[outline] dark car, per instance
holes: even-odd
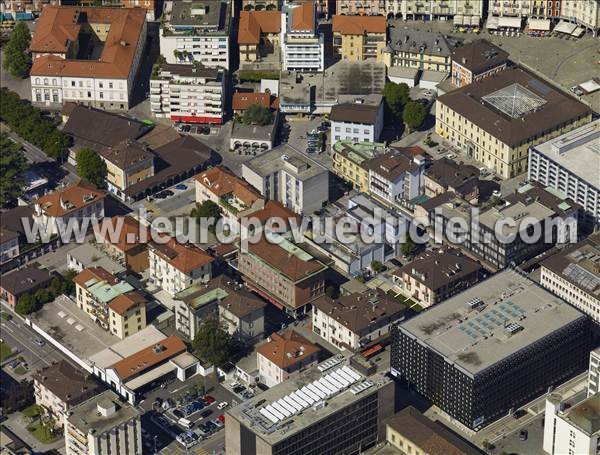
[[[181,127],[181,131],[184,132],[186,132],[187,133],[191,131],[191,126],[189,125],[184,125]]]
[[[206,127],[202,128],[202,134],[207,135],[209,135],[211,131],[210,128],[211,127]],[[200,131],[200,128],[199,129]]]
[[[205,423],[203,423],[199,424],[199,428],[206,434],[210,434],[212,431],[212,427],[208,425],[209,422]]]
[[[201,415],[202,418],[205,418],[212,414],[212,410],[206,410],[202,412]]]
[[[158,199],[164,199],[168,197],[168,195],[163,191],[160,192],[154,195],[155,198]]]
[[[173,415],[177,417],[178,418],[182,418],[184,417],[184,413],[179,409],[175,409],[174,411],[173,409]]]
[[[521,430],[519,434],[519,439],[522,441],[526,441],[528,438],[528,431],[526,430]]]

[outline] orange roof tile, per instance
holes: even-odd
[[[292,13],[291,30],[312,30],[315,26],[315,1],[306,1],[298,6],[292,9]]]
[[[261,34],[268,34],[280,33],[281,29],[281,11],[241,11],[238,34],[238,44],[259,44]]]
[[[290,209],[282,205],[280,202],[272,200],[268,200],[265,204],[264,208],[252,213],[244,224],[249,226],[251,218],[257,218],[263,226],[269,219],[276,218],[280,218],[284,221],[287,228],[291,227],[289,221],[291,218],[295,218],[298,225],[300,225],[301,217]]]
[[[218,197],[222,197],[229,194],[233,194],[239,200],[249,207],[261,198],[260,194],[249,184],[245,181],[241,179],[231,172],[219,166],[217,166],[203,172],[195,177],[196,180],[211,192]]]
[[[86,283],[92,279],[96,279],[98,281],[105,281],[112,285],[116,284],[118,281],[114,276],[102,267],[91,267],[83,270],[78,274],[74,277],[73,281],[82,288],[87,289]]]
[[[110,368],[114,369],[123,381],[143,373],[157,365],[186,351],[186,347],[182,340],[176,336],[170,336],[151,346],[149,346],[125,358],[110,366]]]
[[[257,347],[256,351],[263,356],[282,369],[286,368],[300,362],[314,354],[320,351],[320,348],[298,333],[293,330],[285,331],[282,335],[275,333],[270,336],[271,340],[261,346]]]
[[[139,304],[146,304],[146,299],[142,295],[134,291],[132,291],[124,294],[121,294],[109,302],[108,307],[118,314],[122,316],[130,309],[134,307]]]
[[[386,33],[387,22],[385,16],[356,16],[334,15],[332,25],[333,33],[338,32],[344,35],[361,35],[369,33]]]
[[[103,199],[107,194],[103,191],[99,190],[94,186],[80,180],[72,185],[43,196],[38,199],[35,203],[40,206],[43,212],[52,217],[61,217],[89,205],[94,204]]]
[[[145,231],[146,233],[145,238],[149,240],[150,238],[150,233],[147,226],[140,225],[139,221],[130,216],[114,216],[105,221],[111,224],[113,230],[119,234],[116,244],[111,242],[110,235],[103,237],[104,242],[111,244],[121,251],[126,252],[132,249],[136,248],[140,245],[145,245],[144,243],[140,243],[140,232]],[[121,222],[121,229],[117,229],[117,228]],[[111,232],[109,229],[105,232]],[[99,233],[102,234],[103,230]],[[118,221],[122,219],[122,222]]]
[[[182,244],[171,238],[167,243],[161,244],[154,242],[150,242],[150,245],[158,256],[165,260],[171,265],[182,272],[187,274],[196,269],[211,263],[214,259],[207,253],[196,245],[190,243],[186,244]]]
[[[53,55],[45,55],[34,59],[30,75],[54,76],[86,76],[128,78],[142,31],[147,13],[142,9],[86,8],[63,6],[63,7],[48,5],[44,9],[36,27],[30,48],[33,53],[67,53],[71,41],[77,41],[83,22],[110,24],[110,28],[104,44],[100,58],[96,60],[66,59]]]
[[[266,93],[257,93],[237,92],[233,94],[232,103],[232,109],[235,111],[245,110],[250,106],[254,104],[259,104],[265,108],[270,108],[271,102],[271,96]]]

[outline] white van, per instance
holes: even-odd
[[[192,428],[194,424],[189,420],[185,418],[181,418],[178,420],[178,424],[183,427],[189,430],[190,429]]]

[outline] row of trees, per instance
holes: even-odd
[[[410,99],[410,90],[407,84],[404,83],[398,84],[391,82],[385,84],[383,94],[385,100],[388,113],[391,114],[395,121],[401,120],[405,123],[409,130],[414,130],[419,128],[425,119],[427,112],[424,105],[418,101]]]
[[[8,203],[12,202],[18,198],[22,193],[22,188],[24,184],[22,174],[29,166],[21,150],[21,146],[17,143],[11,140],[6,133],[0,133],[0,206],[4,207]]]
[[[27,293],[22,295],[15,306],[15,311],[19,314],[23,316],[39,310],[45,304],[53,300],[60,295],[65,294],[72,294],[74,291],[74,284],[73,280],[77,272],[69,270],[63,275],[58,275],[53,278],[49,287],[40,289],[33,293]]]
[[[25,22],[18,22],[13,31],[9,40],[4,47],[4,58],[3,65],[4,69],[10,73],[13,77],[24,78],[28,76],[31,65],[31,56],[29,52],[29,48],[31,41],[31,34]]]
[[[51,119],[44,115],[41,110],[33,106],[27,101],[23,100],[15,93],[2,86],[0,89],[0,120],[8,124],[12,130],[16,132],[19,136],[41,149],[52,158],[59,160],[66,158],[70,141],[67,135],[61,131],[57,129],[58,122]]]

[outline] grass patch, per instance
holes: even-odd
[[[30,418],[34,418],[42,414],[42,407],[36,404],[34,404],[30,406],[21,411],[23,415]]]
[[[0,362],[2,362],[11,357],[13,354],[12,350],[9,345],[4,342],[0,342]]]
[[[42,443],[47,444],[54,442],[58,439],[58,435],[54,435],[52,431],[51,432],[51,427],[43,425],[41,422],[37,421],[26,428]]]
[[[244,70],[240,70],[238,74],[238,79],[239,77],[240,82],[259,82],[263,79],[280,79],[280,74],[276,71],[260,71]]]
[[[0,312],[0,318],[5,321],[9,321],[13,318],[12,315],[6,312]]]
[[[23,375],[27,373],[28,371],[29,370],[22,365],[19,365],[18,367],[14,369],[14,373],[18,375]]]

